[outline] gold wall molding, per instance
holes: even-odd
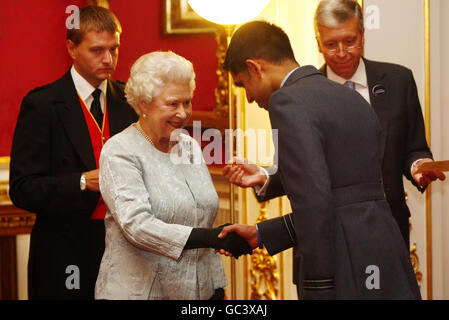
[[[424,0],[424,45],[425,51],[424,55],[425,71],[425,126],[426,136],[429,148],[431,148],[431,128],[430,107],[431,109],[430,100],[430,69],[430,0]],[[433,291],[432,258],[432,252],[433,248],[432,243],[432,205],[431,201],[432,191],[431,185],[429,185],[426,190],[426,249],[427,283],[427,300],[432,300],[433,296]]]
[[[0,236],[11,236],[13,235],[30,233],[33,226],[35,222],[35,214],[22,210],[17,208],[11,204],[6,205],[0,205]]]

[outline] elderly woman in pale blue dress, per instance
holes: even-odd
[[[183,128],[189,119],[192,112],[191,101],[195,87],[195,75],[192,64],[187,60],[171,52],[154,52],[140,57],[133,66],[125,90],[128,102],[140,116],[137,122],[107,141],[102,150],[100,161],[100,190],[108,209],[105,219],[106,236],[105,249],[96,283],[95,298],[100,299],[209,299],[222,296],[226,281],[221,258],[214,249],[238,250],[237,255],[251,252],[245,241],[237,236],[223,240],[216,238],[222,228],[213,228],[218,206],[218,198],[197,142],[189,136],[177,130]]]

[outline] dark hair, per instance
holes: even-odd
[[[73,41],[74,45],[79,45],[82,41],[85,34],[90,31],[94,30],[100,32],[107,31],[113,33],[120,32],[121,34],[122,30],[120,23],[114,14],[109,10],[105,8],[98,6],[86,6],[81,8],[79,14],[79,28],[67,29],[67,34],[66,39]]]
[[[273,63],[278,64],[286,60],[295,60],[294,54],[287,34],[279,27],[265,21],[252,21],[241,26],[235,33],[232,38],[227,51],[225,61],[223,65],[224,69],[230,71],[235,74],[243,71],[247,71],[247,67],[245,61],[248,59],[260,58]]]

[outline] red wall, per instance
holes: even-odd
[[[73,4],[82,7],[87,0],[0,0],[0,156],[9,156],[13,133],[22,98],[29,91],[35,87],[51,82],[62,76],[71,65],[71,60],[67,53],[65,45],[65,21],[68,16],[65,12],[66,7]],[[162,26],[163,0],[111,0],[110,9],[116,14],[122,25],[123,30],[118,65],[114,78],[126,81],[129,75],[129,70],[134,61],[143,54],[156,50],[171,50],[193,62],[197,77],[197,88],[193,102],[193,110],[211,110],[215,105],[214,91],[217,81],[215,72],[217,65],[215,35],[163,35]]]

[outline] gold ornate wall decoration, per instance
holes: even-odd
[[[415,242],[412,247],[410,249],[410,258],[411,262],[418,284],[419,288],[420,286],[421,288],[422,274],[419,269],[419,258],[417,252],[417,245]],[[411,232],[412,228],[411,219],[409,217],[409,229]],[[408,199],[407,192],[406,194],[406,200]]]
[[[216,34],[217,50],[218,67],[216,73],[218,77],[218,81],[217,86],[215,90],[215,95],[216,105],[213,111],[222,117],[226,118],[229,114],[229,105],[228,101],[229,97],[229,90],[232,90],[232,101],[231,105],[236,106],[236,97],[233,86],[230,89],[228,83],[229,79],[229,72],[223,69],[223,64],[225,60],[228,43],[228,35],[229,31],[224,28],[217,28]]]
[[[417,245],[418,244],[414,243],[410,250],[410,257],[412,265],[416,278],[418,282],[418,286],[421,287],[422,275],[422,274],[419,270],[419,258],[417,254]]]
[[[251,258],[251,268],[250,272],[251,278],[251,300],[278,300],[278,291],[279,276],[277,272],[277,266],[276,259],[270,255],[265,248],[261,249],[258,248],[253,251]],[[262,202],[259,216],[256,222],[257,223],[267,220],[266,209],[268,202]]]

